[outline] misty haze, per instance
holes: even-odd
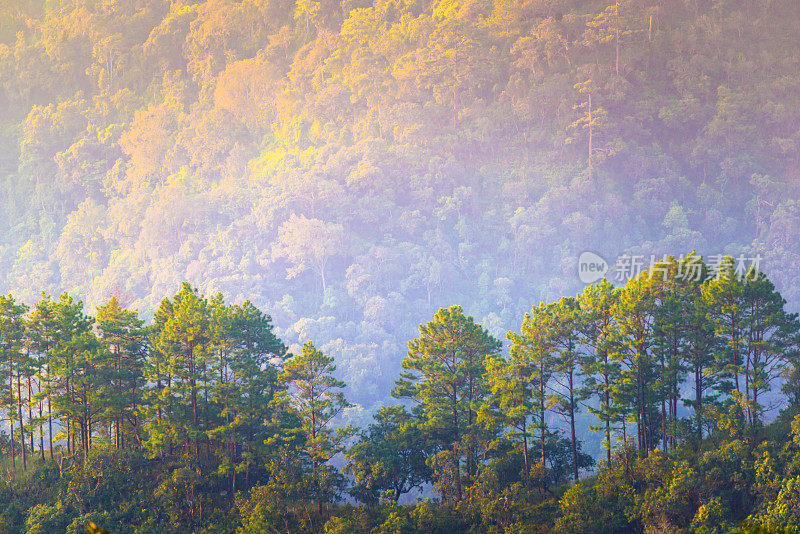
[[[797,1],[590,0],[0,0],[0,471],[0,533],[487,533],[795,533],[800,526],[800,235],[800,7]]]

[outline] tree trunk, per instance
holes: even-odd
[[[44,443],[44,429],[42,415],[43,417],[43,407],[41,397],[38,402],[39,431],[40,445],[40,453],[43,464],[45,460]],[[41,392],[41,382],[39,382],[38,391],[39,395]]]
[[[53,461],[53,438],[52,419],[51,400],[49,388],[50,382],[50,378],[49,363],[46,368],[47,376],[48,389],[47,398],[48,420],[48,436],[49,448],[50,460]]]
[[[9,423],[12,469],[12,476],[13,478],[16,468],[16,462],[14,432],[13,407],[13,361],[10,355],[9,357],[9,394],[10,398],[9,415]]]
[[[695,369],[695,414],[697,429],[698,446],[703,437],[702,426],[702,388],[703,390],[702,382],[703,378],[702,375],[702,370],[700,366],[696,364]]]
[[[27,471],[27,457],[23,421],[21,389],[21,384],[19,362],[17,364],[17,402],[19,422],[20,439],[23,467],[23,471]]]
[[[542,364],[540,368],[540,377],[539,381],[540,389],[540,430],[540,444],[541,466],[542,470],[541,477],[541,483],[542,495],[547,490],[546,479],[544,475],[546,457],[545,444],[546,437],[545,416],[545,394],[544,371],[544,365]]]
[[[32,392],[31,377],[28,375],[27,380],[28,420],[31,427],[29,433],[31,454],[35,454],[35,438],[33,430],[32,422],[33,408],[31,402],[32,396]]]
[[[573,379],[572,372],[570,372],[569,377],[570,399],[570,421],[571,443],[573,467],[573,473],[575,482],[578,482],[579,478],[577,446],[575,426],[575,405],[573,389]]]
[[[610,408],[610,378],[607,372],[607,367],[604,368],[604,391],[604,409],[606,410],[605,417],[605,431],[607,455],[607,460],[610,466],[611,458],[610,426],[610,416],[609,412]],[[603,349],[603,360],[604,366],[607,366],[608,362],[608,352]]]
[[[523,456],[525,472],[524,477],[526,485],[529,479],[530,471],[528,453],[528,444],[526,423],[527,421],[527,416],[523,416],[522,423],[523,445]]]
[[[456,442],[460,439],[460,434],[458,426],[457,400],[454,386],[453,403],[452,407],[453,427],[455,432],[455,436],[451,451],[452,458],[451,459],[453,465],[456,500],[461,502],[463,495],[463,491],[460,470],[460,460]]]
[[[661,414],[662,436],[662,445],[664,453],[668,453],[667,430],[666,396],[665,393],[661,393]],[[666,366],[662,355],[661,361],[661,365],[662,381],[666,375]]]

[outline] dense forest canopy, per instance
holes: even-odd
[[[765,268],[794,308],[800,301],[796,267],[800,254],[797,175],[800,104],[797,1],[696,1],[449,0],[337,1],[209,0],[22,0],[0,2],[0,288],[28,302],[66,289],[93,308],[115,295],[146,318],[181,281],[188,280],[209,295],[221,290],[235,303],[248,298],[273,316],[278,335],[296,351],[311,338],[336,358],[352,401],[368,410],[385,400],[418,319],[456,301],[499,339],[535,301],[552,300],[580,289],[575,260],[584,249],[596,251],[609,261],[624,251],[658,255],[692,251],[763,254]]]
[[[399,400],[378,410],[363,428],[341,424],[340,416],[349,404],[333,358],[308,341],[293,355],[275,334],[271,318],[249,302],[231,306],[220,293],[207,298],[185,281],[176,295],[162,300],[150,326],[113,297],[89,317],[82,303],[64,293],[56,300],[44,295],[32,308],[9,296],[0,296],[0,406],[7,425],[0,429],[0,530],[13,533],[96,532],[97,522],[119,533],[179,532],[226,533],[501,533],[690,532],[699,534],[744,531],[794,533],[800,523],[800,321],[766,275],[752,268],[741,274],[730,255],[713,271],[696,253],[679,260],[672,256],[618,288],[604,279],[574,296],[532,306],[517,331],[507,332],[511,353],[502,355],[500,342],[457,305],[440,309],[410,342],[391,396]],[[582,435],[599,433],[607,452],[599,462],[584,452]],[[781,411],[776,421],[766,421],[772,393],[780,382]],[[403,505],[400,498],[425,489],[435,497]],[[567,420],[567,431],[552,422],[553,417]]]

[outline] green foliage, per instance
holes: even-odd
[[[110,533],[101,527],[97,526],[94,522],[89,522],[89,523],[86,528],[86,531],[90,534],[110,534]]]
[[[55,505],[39,504],[30,509],[28,517],[25,524],[27,534],[45,534],[55,531],[66,531],[68,518],[63,514],[63,505],[58,501]]]
[[[351,400],[372,411],[386,399],[400,364],[397,353],[419,318],[450,302],[459,302],[497,338],[536,302],[570,294],[579,287],[571,265],[581,251],[596,248],[609,261],[622,251],[656,254],[698,246],[711,251],[761,252],[785,298],[797,302],[798,208],[796,125],[800,98],[791,88],[798,72],[792,42],[798,5],[788,0],[767,3],[726,0],[712,4],[575,1],[414,2],[308,1],[285,4],[260,0],[65,1],[4,3],[0,17],[0,105],[5,112],[0,121],[0,287],[33,304],[42,288],[55,296],[66,288],[93,309],[115,294],[147,318],[169,288],[186,278],[204,289],[249,296],[256,306],[272,310],[288,345],[316,339],[323,351],[344,347],[337,357]]]
[[[419,326],[420,337],[409,342],[408,354],[403,361],[404,372],[396,384],[393,394],[399,398],[410,398],[419,403],[418,410],[424,428],[438,443],[438,450],[427,462],[432,471],[440,493],[445,500],[461,500],[478,473],[479,467],[478,458],[484,454],[489,444],[479,422],[478,407],[489,393],[484,376],[486,370],[484,362],[488,356],[497,355],[501,345],[470,317],[465,315],[459,305],[446,309],[440,309],[432,321]]]
[[[315,348],[312,342],[308,342],[303,345],[303,351],[301,355],[294,356],[285,363],[282,378],[290,388],[280,394],[285,395],[285,402],[297,412],[306,438],[301,447],[302,451],[310,461],[313,480],[312,493],[321,514],[323,503],[334,502],[345,483],[337,471],[326,463],[336,454],[344,451],[344,441],[356,432],[352,427],[334,428],[333,420],[349,405],[341,389],[345,387],[344,383],[336,379],[332,374],[335,370],[334,360]]]
[[[383,407],[374,417],[375,422],[359,434],[359,441],[348,450],[346,456],[348,463],[344,470],[354,478],[354,486],[349,492],[360,501],[375,506],[382,499],[397,502],[403,494],[421,487],[430,476],[426,460],[432,448],[431,444],[425,444],[428,437],[408,412],[401,406]]]
[[[532,307],[517,332],[509,332],[510,352],[458,306],[440,310],[412,340],[393,394],[414,404],[382,407],[363,431],[344,423],[350,405],[333,358],[309,341],[293,356],[274,333],[271,318],[249,303],[228,306],[220,293],[208,299],[186,282],[173,298],[164,299],[150,327],[113,297],[93,318],[66,292],[55,302],[45,296],[32,308],[0,296],[0,381],[9,434],[0,434],[0,527],[10,532],[82,532],[96,524],[120,534],[144,532],[426,533],[431,532],[730,532],[737,528],[791,532],[800,525],[800,415],[792,404],[773,422],[765,422],[759,398],[769,392],[779,372],[796,367],[798,320],[764,274],[751,271],[734,283],[711,278],[691,284],[677,275],[685,265],[671,257],[617,290],[606,282],[587,288],[580,296]],[[584,452],[579,430],[594,423],[605,432],[610,452],[594,471],[594,459]],[[424,496],[434,487],[441,499],[401,504],[408,493]],[[699,393],[687,379],[700,368],[704,381]],[[677,403],[686,400],[695,412],[680,420]],[[341,504],[347,491],[362,504]]]

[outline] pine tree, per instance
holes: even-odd
[[[587,395],[597,397],[597,408],[588,408],[598,419],[600,426],[592,429],[603,431],[607,458],[607,462],[611,462],[611,435],[614,425],[619,419],[613,404],[612,392],[620,371],[619,364],[610,357],[611,348],[609,334],[612,330],[613,318],[612,309],[619,293],[609,281],[604,279],[597,284],[587,286],[577,298],[581,311],[581,321],[580,326],[585,344],[591,348],[591,353],[582,358],[581,367],[584,381],[583,387]]]
[[[547,478],[544,474],[547,458],[547,445],[549,432],[546,417],[547,404],[549,393],[548,387],[554,370],[554,347],[552,341],[552,316],[546,304],[542,303],[538,307],[534,306],[530,312],[525,314],[519,334],[508,332],[508,338],[512,343],[510,354],[513,372],[524,379],[532,387],[521,390],[520,401],[516,411],[517,417],[528,417],[522,410],[531,409],[530,414],[534,419],[530,430],[538,433],[539,467],[540,490],[544,493],[547,489]],[[523,431],[523,437],[526,438],[527,432]],[[527,426],[523,420],[523,428]],[[524,445],[527,450],[526,439]],[[529,393],[531,398],[526,399]]]
[[[187,283],[183,283],[181,290],[172,299],[163,301],[156,315],[152,341],[154,352],[148,371],[150,381],[155,383],[155,389],[150,393],[151,409],[155,412],[156,420],[150,422],[148,446],[152,449],[157,449],[163,454],[165,445],[169,453],[173,453],[176,447],[186,446],[184,451],[198,460],[200,453],[200,445],[208,425],[204,420],[202,397],[209,364],[211,335],[208,301]]]
[[[758,400],[771,389],[773,381],[785,371],[798,354],[800,325],[796,313],[789,313],[785,311],[786,302],[768,278],[763,273],[750,269],[745,276],[744,303],[746,322],[746,356],[744,368],[745,386],[747,393],[745,397],[749,400],[746,413],[749,424],[755,428],[761,424],[764,408]]]
[[[58,338],[58,329],[56,304],[44,293],[41,300],[35,305],[28,319],[27,330],[28,343],[32,356],[35,360],[38,371],[40,391],[37,395],[37,401],[39,405],[39,415],[44,425],[44,409],[46,405],[46,416],[48,431],[48,448],[50,460],[53,460],[53,426],[52,401],[50,393],[51,385],[51,364]]]
[[[241,305],[225,306],[221,294],[210,300],[212,336],[212,348],[216,353],[214,360],[217,366],[213,388],[213,398],[218,407],[217,426],[208,433],[213,439],[222,440],[220,454],[224,459],[222,469],[229,475],[232,491],[236,490],[236,474],[245,473],[245,483],[249,485],[249,476],[251,469],[259,464],[259,456],[264,454],[264,442],[271,436],[262,422],[271,419],[271,404],[274,397],[282,388],[278,375],[278,367],[285,358],[286,348],[273,332],[271,318],[264,314],[248,301]]]
[[[299,415],[306,435],[305,451],[311,462],[313,489],[318,507],[318,512],[322,514],[323,504],[331,501],[342,486],[342,482],[328,462],[335,454],[344,451],[343,442],[355,432],[352,427],[333,429],[333,420],[345,408],[350,406],[341,390],[345,388],[345,383],[332,376],[336,369],[333,358],[325,355],[310,342],[305,342],[302,353],[286,361],[281,377],[289,386],[288,392],[282,392],[289,397],[290,404]]]
[[[652,450],[655,446],[654,426],[657,416],[654,410],[655,394],[653,387],[655,379],[652,358],[653,331],[655,318],[655,307],[647,271],[628,281],[620,292],[619,298],[613,308],[614,322],[612,337],[615,352],[613,358],[622,365],[620,379],[615,386],[615,397],[620,409],[633,414],[633,418],[637,428],[637,447],[640,452]]]
[[[576,415],[578,408],[578,403],[585,399],[583,390],[580,386],[578,373],[581,359],[580,349],[582,344],[580,332],[581,315],[579,305],[576,299],[571,297],[565,297],[549,307],[549,311],[552,315],[551,328],[551,343],[553,347],[555,359],[553,369],[553,379],[559,386],[558,391],[550,397],[558,412],[565,416],[569,425],[570,443],[572,458],[573,479],[577,482],[579,478],[578,441],[576,429]]]
[[[713,371],[718,379],[719,392],[724,395],[728,395],[730,399],[741,399],[745,404],[749,404],[749,388],[742,388],[743,377],[747,355],[747,311],[745,303],[745,282],[741,276],[737,275],[734,260],[731,256],[726,256],[718,266],[714,277],[706,282],[702,289],[706,304],[709,318],[714,326],[715,333],[720,343],[720,349],[716,354]],[[747,410],[740,406],[738,410],[744,422]]]
[[[533,417],[535,412],[534,375],[530,362],[522,351],[513,349],[510,358],[492,357],[486,359],[486,374],[490,395],[481,406],[479,414],[481,423],[489,428],[490,432],[501,433],[511,442],[513,447],[521,451],[523,463],[521,471],[522,478],[526,484],[530,481],[531,466],[529,444],[534,435],[533,430],[538,426]]]
[[[74,456],[78,454],[77,446],[80,441],[81,457],[85,459],[91,446],[93,417],[102,411],[98,388],[105,378],[95,371],[95,367],[102,367],[106,354],[98,340],[92,331],[93,319],[84,314],[82,302],[75,300],[64,292],[54,304],[55,331],[56,335],[49,364],[49,374],[48,391],[52,401],[52,415],[58,420],[62,430],[54,439],[65,439],[68,453]]]
[[[687,284],[678,276],[680,265],[676,259],[671,256],[654,265],[649,276],[650,290],[653,296],[655,307],[652,351],[656,377],[654,389],[660,402],[661,434],[662,447],[665,453],[677,446],[676,426],[677,422],[677,407],[679,395],[679,386],[682,381],[685,370],[683,364],[686,342],[685,338],[687,330],[686,320],[688,315],[685,310],[690,303],[686,297]]]
[[[16,422],[19,430],[19,443],[21,454],[23,470],[27,470],[27,450],[25,438],[22,404],[24,400],[22,394],[21,385],[22,377],[27,367],[27,363],[23,350],[25,326],[24,318],[27,308],[24,304],[18,304],[12,295],[0,296],[0,355],[3,372],[2,379],[2,406],[9,417],[9,428],[12,464],[12,470],[16,467],[16,453],[14,435]]]
[[[442,450],[430,460],[439,466],[437,475],[440,492],[445,499],[462,500],[465,486],[469,487],[478,472],[478,448],[486,445],[477,416],[478,406],[488,393],[485,376],[485,356],[499,353],[501,344],[471,317],[465,316],[460,306],[453,306],[447,309],[440,309],[432,321],[419,326],[420,336],[409,342],[409,350],[403,361],[403,371],[392,394],[399,398],[409,398],[419,403],[424,426],[440,443]]]
[[[709,302],[704,294],[705,282],[708,276],[708,269],[702,258],[693,251],[679,262],[678,269],[683,295],[685,300],[682,312],[684,316],[682,321],[685,341],[684,366],[693,377],[694,398],[683,402],[693,408],[696,440],[698,445],[703,438],[704,410],[706,405],[716,401],[717,374],[712,372],[719,345],[719,341],[710,314]]]
[[[105,370],[107,379],[102,388],[104,399],[110,408],[105,415],[110,425],[114,438],[114,445],[118,450],[141,445],[140,426],[138,410],[142,403],[143,369],[147,343],[143,320],[139,318],[137,312],[124,309],[116,297],[112,297],[105,305],[98,307],[96,320],[100,338],[109,354],[108,365]]]

